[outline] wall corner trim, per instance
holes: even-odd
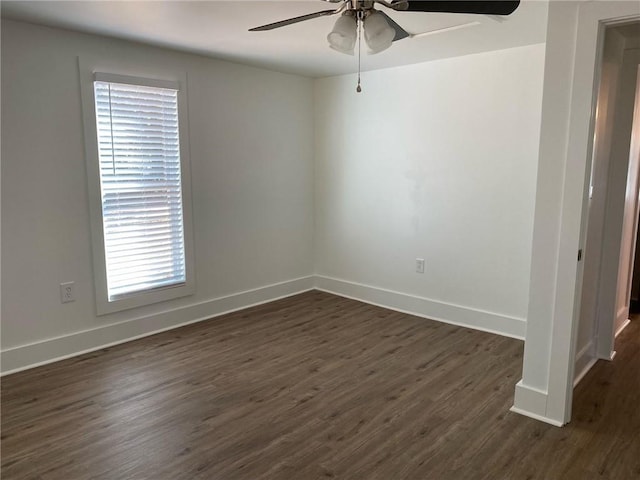
[[[316,289],[393,310],[442,322],[523,340],[525,336],[526,320],[521,318],[511,317],[500,314],[434,300],[422,297],[326,276],[316,275]]]
[[[79,355],[145,337],[190,324],[214,318],[229,313],[312,290],[314,285],[314,277],[310,275],[200,302],[180,308],[173,309],[99,327],[2,350],[0,359],[2,367],[1,375],[6,375]]]
[[[546,416],[548,394],[545,391],[525,385],[521,380],[516,384],[515,391],[514,404],[510,409],[510,411],[559,427],[563,426],[565,422]]]
[[[515,405],[510,408],[511,412],[519,414],[557,427],[561,427],[564,426],[564,423],[547,417],[542,415],[541,415],[518,408]]]

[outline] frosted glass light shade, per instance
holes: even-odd
[[[365,18],[364,23],[364,29],[365,39],[369,49],[369,53],[376,54],[390,47],[396,34],[395,29],[390,26],[382,14],[374,11]]]
[[[356,19],[351,15],[343,15],[337,19],[337,20],[332,31],[328,34],[327,39],[331,48],[342,53],[353,55],[357,36],[357,26]]]

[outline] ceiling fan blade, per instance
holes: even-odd
[[[339,12],[340,9],[336,10],[327,10],[316,12],[309,14],[284,20],[261,26],[249,29],[249,31],[265,31],[289,25],[308,20],[324,16],[332,15]]]
[[[423,12],[465,13],[470,14],[508,15],[515,11],[520,4],[519,0],[443,0],[414,0],[408,2],[408,7],[406,11]]]
[[[389,25],[397,32],[393,40],[394,42],[408,37],[411,35],[406,31],[399,25],[389,16],[384,12],[378,10],[377,12],[384,16]]]

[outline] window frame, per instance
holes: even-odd
[[[112,65],[102,65],[79,58],[79,68],[84,131],[85,154],[91,233],[91,242],[96,310],[98,316],[149,305],[195,294],[195,273],[194,266],[192,204],[187,101],[187,83],[186,74],[173,72],[140,72],[139,68],[132,71],[124,68],[116,68]],[[110,301],[108,297],[107,272],[103,225],[101,185],[95,104],[94,80],[162,88],[172,88],[177,90],[183,220],[185,263],[185,280],[183,284],[156,288],[121,296]]]

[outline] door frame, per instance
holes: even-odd
[[[558,393],[549,389],[549,399],[548,411],[562,417],[562,423],[568,423],[571,419],[574,386],[576,349],[580,312],[584,262],[576,260],[577,250],[584,250],[587,229],[590,176],[592,165],[597,101],[606,28],[624,24],[640,20],[640,14],[625,15],[608,8],[607,2],[581,5],[578,24],[576,58],[570,120],[567,165],[566,173],[570,173],[573,169],[584,172],[581,183],[579,176],[565,175],[564,194],[568,197],[563,206],[563,228],[565,224],[564,219],[573,214],[580,214],[577,249],[564,248],[563,263],[559,265],[559,272],[562,266],[566,273],[575,272],[574,291],[569,297],[573,297],[573,305],[569,323],[570,339],[569,349],[555,341],[551,354],[552,366],[555,358],[566,361],[567,365],[555,379],[558,384],[564,383],[564,395],[558,387]],[[576,89],[580,76],[593,79],[590,100],[580,105],[580,98],[586,94]],[[560,243],[568,242],[577,234],[568,227],[561,229]],[[595,48],[595,62],[588,64],[588,45],[593,45],[594,32],[596,41]],[[571,192],[581,193],[579,210],[572,203],[570,198]],[[567,329],[559,322],[554,324],[554,335],[562,335]],[[579,131],[583,126],[585,118],[589,118],[586,139]],[[589,117],[585,116],[584,105],[590,105]],[[562,292],[562,286],[558,284],[557,293]],[[566,284],[566,290],[570,289],[570,283]],[[549,377],[554,380],[554,374]]]
[[[602,33],[606,26],[636,20],[640,15],[640,7],[636,2],[614,1],[582,2],[553,2],[549,2],[549,18],[546,49],[542,120],[532,251],[532,262],[522,379],[516,386],[513,411],[559,426],[570,422],[576,347],[582,285],[582,262],[578,262],[578,252],[584,243],[591,162],[595,113],[602,47]]]

